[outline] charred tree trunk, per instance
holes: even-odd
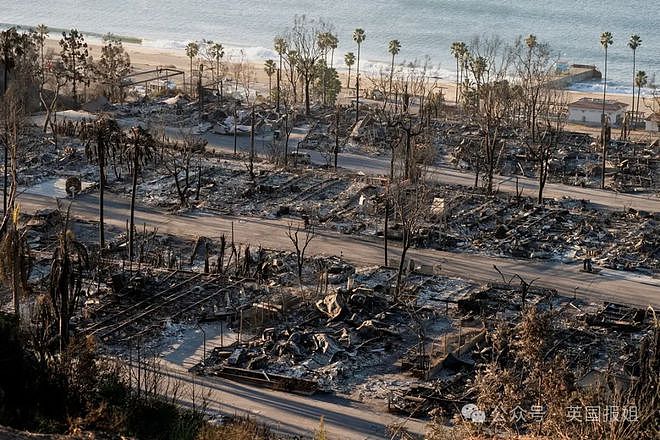
[[[138,145],[134,145],[136,150],[133,153],[133,167],[132,188],[130,208],[129,235],[129,261],[132,262],[134,255],[134,217],[135,209],[136,191],[138,176],[138,170],[139,166],[138,155],[137,151]]]
[[[384,263],[387,268],[388,265],[388,244],[389,208],[389,194],[386,195],[385,206],[384,231]]]
[[[249,171],[251,179],[254,180],[255,176],[254,171],[255,144],[255,110],[253,105],[251,115],[251,127],[250,146],[249,167]]]
[[[405,264],[405,260],[408,250],[410,246],[410,231],[407,231],[405,226],[403,230],[403,235],[402,248],[397,276],[397,281],[396,286],[395,297],[397,300],[401,292],[402,286],[402,277]]]

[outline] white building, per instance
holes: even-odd
[[[568,105],[568,120],[575,123],[601,125],[601,115],[603,111],[603,99],[585,97]],[[628,105],[624,103],[612,100],[605,100],[605,113],[608,118],[612,126],[618,126],[623,122]]]
[[[645,123],[645,127],[646,131],[653,132],[659,132],[660,130],[659,125],[660,127],[660,113],[653,113],[648,117],[646,118]]]

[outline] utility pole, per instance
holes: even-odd
[[[255,143],[255,109],[253,103],[252,107],[251,118],[251,127],[250,150],[250,156],[249,163],[250,175],[253,180],[254,178],[254,157],[255,153],[254,149]]]
[[[284,135],[285,135],[284,158],[284,167],[286,168],[288,164],[288,149],[289,133],[288,106],[286,100],[285,100],[284,104],[285,114],[284,112],[285,131]]]
[[[200,121],[204,120],[204,117],[203,113],[204,109],[203,97],[202,78],[204,65],[202,64],[201,63],[198,72],[199,72],[198,79],[198,89],[199,109]]]
[[[334,159],[334,163],[335,173],[337,170],[338,162],[339,140],[339,136],[340,120],[339,122],[340,114],[340,108],[338,104],[336,111],[335,128],[335,140]]]
[[[386,190],[385,209],[384,232],[384,253],[385,267],[388,267],[388,231],[389,209],[389,182]]]
[[[237,104],[235,101],[233,111],[233,120],[234,140],[234,156],[238,155],[237,154],[237,121],[238,123],[237,116]]]

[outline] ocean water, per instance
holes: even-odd
[[[209,39],[222,42],[229,47],[242,48],[250,59],[276,58],[271,44],[274,36],[285,32],[295,15],[322,18],[333,25],[340,42],[334,62],[343,66],[343,53],[355,50],[351,32],[357,27],[364,28],[367,37],[362,46],[362,67],[369,69],[388,62],[387,44],[390,39],[399,39],[403,47],[397,59],[409,61],[429,56],[438,76],[451,80],[454,76],[454,61],[449,52],[450,43],[457,40],[469,41],[477,35],[496,35],[511,43],[517,35],[535,34],[539,40],[549,42],[561,60],[571,63],[594,64],[602,69],[604,52],[599,43],[600,32],[609,31],[614,34],[614,45],[609,48],[608,69],[608,86],[613,92],[628,93],[632,80],[632,52],[626,44],[632,33],[639,34],[644,42],[637,52],[637,70],[645,70],[650,78],[660,73],[660,0],[631,0],[626,2],[610,0],[556,0],[552,1],[526,0],[246,0],[211,1],[191,0],[84,0],[0,0],[0,23],[27,25],[45,24],[52,27],[67,28],[76,27],[83,31],[116,34],[142,38],[145,45],[169,48],[181,48],[190,40]],[[593,91],[602,90],[600,84],[579,84],[575,88]]]

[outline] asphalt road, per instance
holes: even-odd
[[[561,184],[547,183],[544,189],[544,197],[560,199],[566,197],[588,201],[593,207],[614,210],[619,210],[630,208],[652,212],[660,212],[660,193],[649,192],[636,194],[620,193],[614,191],[565,185]],[[341,153],[338,157],[338,166],[351,171],[374,175],[389,175],[390,163],[390,157],[386,155],[379,157],[373,157],[349,153]],[[462,171],[446,164],[439,164],[426,168],[426,178],[430,180],[445,184],[471,187],[474,183],[474,174]],[[514,194],[519,190],[525,196],[537,197],[539,184],[536,179],[519,176],[517,186],[515,176],[504,176],[496,175],[494,181],[494,188],[499,191]],[[204,136],[209,142],[207,148],[216,151],[221,151],[225,153],[233,153],[233,136],[210,134]],[[297,144],[304,136],[305,128],[297,127],[291,137],[289,143],[289,148],[295,150]],[[243,135],[238,138],[237,150],[246,153],[250,151],[249,136]],[[302,149],[299,151],[309,153],[313,162],[321,165],[327,163],[321,152]],[[259,154],[266,154],[264,145],[269,142],[258,136],[255,142],[255,151]]]
[[[235,415],[253,418],[272,427],[275,431],[294,435],[309,436],[317,430],[322,416],[329,438],[347,440],[378,439],[387,439],[387,426],[396,423],[404,423],[405,428],[411,432],[424,435],[426,423],[415,419],[407,419],[388,413],[384,401],[382,411],[376,411],[360,403],[331,395],[316,395],[310,397],[275,391],[212,377],[192,377],[185,368],[168,362],[161,362],[157,371],[161,378],[161,383],[171,386],[175,383],[179,386],[177,396],[178,402],[191,407],[193,403],[206,405],[207,412],[214,414]],[[193,398],[193,387],[196,393]]]
[[[494,265],[507,275],[518,274],[527,281],[536,280],[534,284],[554,288],[564,295],[585,297],[595,301],[615,301],[640,305],[660,306],[660,279],[628,272],[605,269],[598,275],[579,272],[580,263],[566,264],[550,261],[531,261],[475,254],[446,252],[429,249],[413,249],[409,252],[410,258],[421,264],[441,267],[440,274],[480,282],[486,282],[500,279]],[[136,209],[135,222],[137,226],[157,227],[159,232],[181,236],[196,237],[201,235],[209,237],[230,236],[233,224],[235,240],[242,243],[273,249],[294,249],[286,234],[290,220],[284,219],[273,220],[247,217],[236,218],[206,213],[182,215],[169,215],[162,210],[140,206]],[[381,240],[341,234],[332,231],[318,230],[317,235],[309,248],[309,254],[330,255],[341,255],[347,260],[358,265],[370,265],[383,264],[383,245]],[[106,194],[105,215],[107,224],[124,229],[129,213],[129,199]],[[72,201],[72,215],[78,218],[95,221],[98,217],[98,195],[86,194]],[[45,196],[22,193],[19,200],[23,211],[30,212],[43,208],[54,208],[54,199]],[[390,258],[398,256],[398,249],[393,245]]]
[[[566,197],[588,201],[594,207],[603,209],[618,210],[630,208],[658,213],[660,209],[660,192],[647,192],[635,194],[619,193],[614,191],[580,187],[560,184],[547,183],[544,190],[544,197],[560,199]],[[338,166],[351,171],[375,175],[389,175],[390,157],[386,155],[375,157],[349,153],[340,153],[338,157]],[[474,185],[474,173],[458,170],[450,165],[442,163],[427,168],[427,178],[444,184],[470,186]],[[518,189],[524,195],[536,198],[538,193],[538,180],[519,176],[517,184],[515,176],[504,176],[496,175],[494,179],[494,188],[498,191],[515,194]],[[220,135],[208,132],[202,136],[208,141],[207,150],[234,153],[234,135]],[[310,126],[298,126],[293,129],[288,145],[290,151],[296,150],[300,141],[304,138]],[[257,155],[267,156],[271,137],[256,135],[255,140],[255,151]],[[250,149],[250,134],[238,134],[237,139],[237,152],[248,153]],[[326,160],[319,151],[301,149],[300,151],[309,153],[314,163],[325,164]],[[169,127],[165,130],[170,137],[175,138],[181,135],[181,129],[177,127]],[[127,128],[137,122],[131,118],[118,121]],[[59,116],[60,119],[80,119],[80,114],[74,112],[67,116]],[[38,125],[43,122],[43,115],[37,114],[31,120]]]

